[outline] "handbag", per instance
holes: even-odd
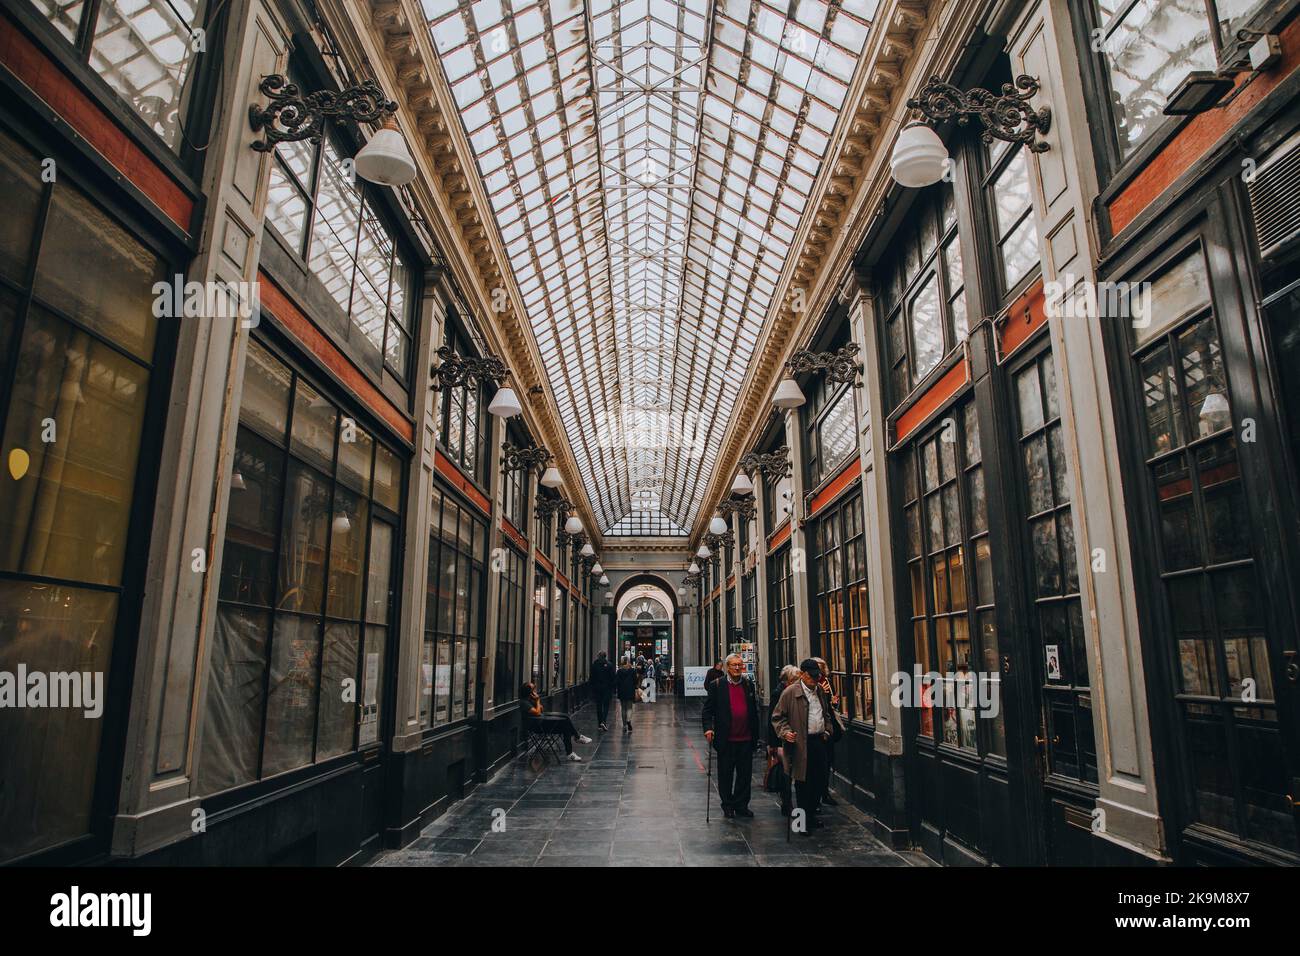
[[[771,793],[783,793],[788,785],[787,775],[781,759],[772,758],[764,779],[764,791]]]
[[[643,698],[643,692],[639,687],[635,689],[635,702],[642,702]]]
[[[834,707],[828,707],[827,710],[829,715],[828,726],[830,733],[830,742],[833,744],[839,742],[845,734],[846,730],[843,717]]]

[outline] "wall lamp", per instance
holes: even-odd
[[[338,92],[325,90],[303,95],[296,84],[290,83],[281,73],[263,76],[258,88],[271,102],[265,107],[253,104],[249,109],[249,122],[254,132],[264,132],[264,138],[251,144],[258,152],[271,152],[279,142],[309,140],[313,143],[320,143],[325,120],[337,118],[372,124],[383,121],[382,127],[355,156],[354,167],[357,174],[380,185],[402,186],[414,179],[416,168],[393,117],[397,110],[397,102],[386,99],[376,80],[369,80]]]
[[[816,352],[802,349],[794,352],[786,363],[789,373],[779,384],[773,398],[773,404],[780,408],[795,408],[803,405],[806,400],[795,376],[812,372],[825,372],[829,380],[838,383],[851,383],[856,389],[862,385],[859,376],[863,369],[862,363],[854,357],[859,350],[857,343],[850,342],[836,351]]]
[[[508,376],[508,369],[503,360],[494,356],[474,357],[461,357],[448,346],[441,346],[436,353],[442,361],[431,369],[431,390],[438,390],[459,387],[479,387],[486,382],[494,382],[499,386],[488,407],[488,412],[496,417],[508,418],[521,415],[523,410],[515,391],[509,386],[504,384]],[[557,487],[559,482],[551,483],[548,472],[542,483],[548,487]]]
[[[965,91],[933,75],[917,96],[907,101],[907,106],[922,117],[906,126],[900,133],[891,156],[891,171],[898,184],[919,189],[939,181],[950,166],[950,158],[946,147],[930,124],[956,119],[958,125],[966,125],[972,117],[978,119],[983,127],[982,140],[989,144],[996,138],[1012,143],[1026,145],[1031,151],[1040,153],[1048,150],[1050,145],[1036,137],[1051,131],[1051,107],[1034,108],[1028,103],[1041,87],[1036,77],[1023,74],[1016,77],[1014,84],[1003,84],[1000,95],[978,88]]]

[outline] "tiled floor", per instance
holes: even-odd
[[[824,829],[788,837],[776,795],[761,791],[762,761],[755,759],[754,819],[724,820],[713,792],[711,820],[705,823],[707,750],[699,729],[699,703],[660,698],[658,703],[637,706],[632,735],[623,734],[613,716],[609,733],[596,730],[594,708],[587,707],[574,716],[579,730],[595,739],[591,745],[575,745],[583,763],[516,760],[430,825],[408,848],[381,853],[372,866],[567,866],[650,866],[687,865],[713,866],[798,865],[887,866],[928,865],[918,854],[893,852],[868,832],[863,814],[844,804],[823,810]],[[504,830],[493,830],[493,819],[504,820]]]

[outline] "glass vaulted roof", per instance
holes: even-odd
[[[608,535],[683,535],[692,527],[778,283],[865,40],[878,0],[635,0],[631,1],[422,0],[429,28],[465,128],[580,472],[601,530]]]

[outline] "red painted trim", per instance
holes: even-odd
[[[953,397],[970,379],[969,363],[964,359],[931,386],[897,421],[895,427],[895,442],[902,442],[934,413]]]
[[[1108,205],[1112,233],[1117,236],[1202,157],[1207,154],[1272,91],[1300,67],[1300,19],[1296,19],[1279,34],[1283,60],[1268,72],[1256,76],[1251,85],[1230,104],[1192,117]],[[1249,73],[1238,77],[1238,84],[1248,81]]]
[[[63,69],[28,38],[9,17],[0,15],[0,63],[44,102],[186,234],[190,233],[195,203],[180,185],[156,163],[130,137]]]
[[[571,583],[565,574],[557,570],[553,573],[557,583],[563,586],[564,589],[568,590],[572,589]]]
[[[726,584],[727,590],[734,590],[735,584],[736,579],[734,573],[728,577]]]
[[[525,537],[514,527],[512,523],[502,516],[500,520],[501,530],[518,546],[526,552],[528,546]]]
[[[490,503],[486,496],[482,494],[474,484],[468,480],[455,464],[439,450],[435,448],[435,471],[469,498],[474,505],[485,514],[490,514]]]
[[[259,289],[260,303],[314,355],[319,359],[370,409],[391,425],[395,431],[409,442],[413,441],[414,431],[412,422],[370,382],[356,366],[336,347],[274,282],[265,272],[259,272]],[[491,510],[484,504],[483,511]],[[475,491],[479,498],[484,497]]]
[[[782,545],[790,537],[791,531],[791,525],[788,518],[768,537],[768,552],[774,551]]]
[[[553,575],[555,572],[555,567],[551,559],[538,549],[534,549],[534,559],[543,566],[545,570]]]
[[[860,463],[856,455],[826,487],[814,497],[809,507],[810,518],[835,499],[858,478]]]
[[[1033,336],[1048,321],[1045,306],[1045,284],[1041,277],[1028,288],[1008,309],[1006,317],[1000,328],[1000,353],[1003,359],[1008,357]]]

